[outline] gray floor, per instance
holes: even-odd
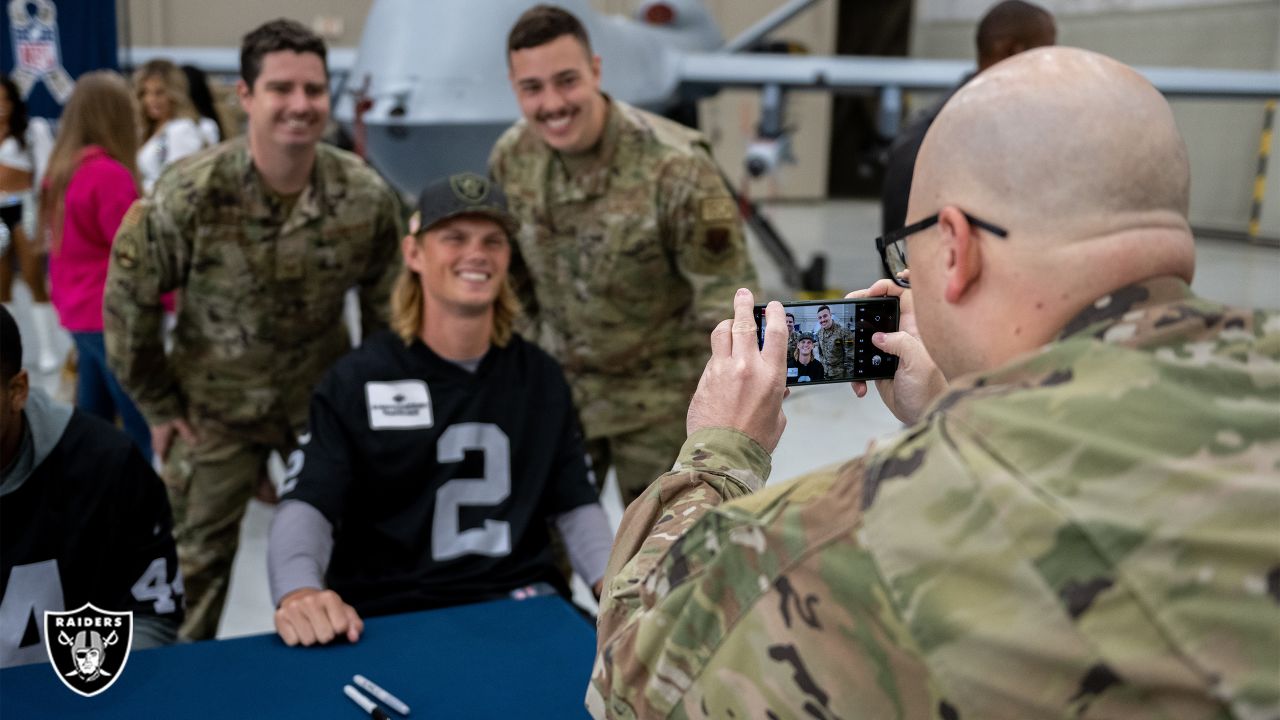
[[[774,456],[772,483],[858,455],[872,439],[895,433],[899,425],[873,395],[859,401],[845,385],[795,389],[785,405],[789,426]],[[822,251],[828,258],[828,285],[845,291],[867,286],[880,275],[879,262],[871,242],[879,226],[878,205],[866,202],[780,203],[767,209],[775,224],[787,238],[802,265],[807,265],[814,252]],[[1201,296],[1235,305],[1280,308],[1280,250],[1231,240],[1198,239],[1198,268],[1193,287]],[[272,631],[272,609],[268,595],[265,566],[265,539],[272,509],[255,501],[250,504],[242,529],[241,551],[236,560],[228,603],[218,636],[228,637]],[[14,307],[24,338],[32,338],[29,311],[29,296],[21,286],[16,290]],[[753,245],[767,295],[779,299],[780,277]],[[605,497],[606,509],[615,525],[622,513],[610,478]],[[56,390],[58,375],[33,373],[41,386]],[[23,361],[34,371],[34,350],[28,347]],[[63,332],[58,339],[60,353],[71,344]],[[579,586],[579,598],[586,596]]]

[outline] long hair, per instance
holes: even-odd
[[[396,282],[391,299],[391,327],[407,345],[412,343],[423,329],[425,300],[420,275],[403,265]],[[503,283],[495,302],[490,340],[496,347],[505,347],[511,339],[515,322],[520,312],[520,304],[508,276]],[[422,242],[420,235],[415,238],[415,242]]]
[[[162,81],[170,106],[171,119],[182,118],[197,120],[199,116],[191,100],[186,74],[176,65],[168,60],[156,59],[146,63],[134,73],[133,82],[136,95],[140,126],[142,130],[141,136],[144,140],[151,138],[165,123],[150,118],[143,102],[144,85],[146,81],[155,78]]]
[[[65,197],[68,184],[80,162],[83,150],[90,145],[101,146],[109,156],[126,167],[137,181],[136,158],[139,144],[134,103],[128,84],[118,73],[103,70],[86,73],[79,78],[62,114],[57,139],[51,152],[45,181],[41,190],[41,237],[48,237],[55,252],[60,246]]]
[[[21,148],[26,149],[26,134],[29,123],[28,108],[18,88],[11,78],[7,76],[0,76],[0,84],[8,98],[11,107],[8,119],[8,135],[15,138]]]
[[[200,69],[191,65],[183,65],[181,68],[186,77],[190,99],[196,111],[201,117],[208,118],[216,124],[220,140],[227,140],[227,134],[218,111],[205,73]]]

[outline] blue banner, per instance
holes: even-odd
[[[117,41],[116,4],[111,0],[2,0],[5,10],[0,16],[0,70],[11,76],[26,100],[31,117],[58,118],[78,76],[92,70],[117,68]]]

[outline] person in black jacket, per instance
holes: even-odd
[[[125,434],[102,420],[52,400],[40,389],[30,387],[27,372],[21,368],[22,346],[17,324],[7,308],[0,307],[0,667],[43,661],[47,658],[43,634],[43,611],[71,611],[90,603],[103,610],[134,612],[132,648],[146,648],[173,642],[183,614],[183,592],[174,543],[170,508],[161,480]]]

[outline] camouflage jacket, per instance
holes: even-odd
[[[1280,404],[1280,313],[1232,309],[1194,298],[1181,281],[1165,278],[1112,292],[1079,315],[1055,342],[993,371],[959,381],[933,405],[924,420],[862,458],[757,493],[770,467],[763,449],[735,431],[711,428],[689,436],[676,467],[628,508],[616,539],[599,620],[599,650],[586,704],[595,717],[941,718],[1272,718],[1280,716]]]
[[[344,292],[358,284],[365,333],[386,325],[390,291],[398,269],[400,226],[398,204],[386,184],[357,157],[321,143],[310,183],[287,214],[279,199],[268,192],[251,162],[245,139],[230,141],[175,166],[161,177],[151,197],[137,201],[126,215],[114,243],[104,302],[105,343],[111,368],[152,425],[182,417],[236,431],[305,421],[311,389],[326,369],[351,346],[342,318]],[[162,293],[181,290],[172,352],[167,358],[161,342]]]
[[[854,333],[845,327],[833,323],[830,330],[819,328],[816,334],[818,350],[827,379],[852,378],[854,369]]]
[[[605,134],[587,167],[570,176],[563,160],[521,121],[501,136],[490,158],[490,172],[504,187],[512,210],[523,224],[511,272],[530,324],[529,333],[564,366],[588,437],[594,438],[634,430],[673,416],[682,417],[709,353],[707,336],[719,321],[731,315],[731,300],[737,287],[756,285],[755,271],[747,255],[737,208],[722,180],[702,134],[617,101],[610,101]]]

